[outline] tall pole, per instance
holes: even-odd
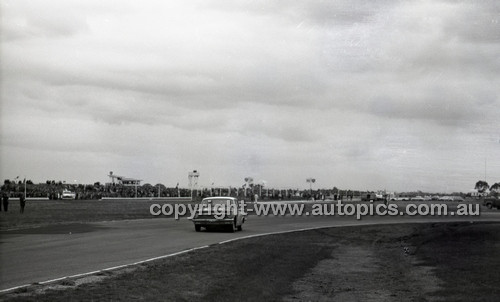
[[[24,198],[26,198],[26,176],[24,179]]]
[[[191,200],[193,200],[193,189],[197,190],[198,179],[200,174],[197,170],[193,170],[193,171],[188,173],[189,185],[191,192]],[[196,190],[196,194],[197,196],[197,192]]]
[[[312,183],[316,182],[315,181],[315,178],[307,178],[306,181],[307,182],[310,184],[310,194],[312,197]]]
[[[486,156],[485,158],[485,175],[484,180],[486,183],[487,179],[486,181],[487,173],[487,171],[486,173],[487,169],[487,167],[486,169],[487,165]]]

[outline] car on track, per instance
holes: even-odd
[[[199,209],[196,212],[192,219],[195,227],[195,231],[198,232],[203,228],[208,229],[214,227],[221,227],[233,232],[242,230],[242,226],[246,219],[246,214],[240,206],[237,199],[233,197],[223,197],[211,197],[205,198],[201,201]]]

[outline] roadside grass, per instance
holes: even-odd
[[[0,211],[0,230],[23,228],[62,223],[81,223],[103,221],[152,218],[165,216],[152,216],[150,213],[150,205],[156,203],[183,203],[187,204],[192,202],[186,201],[142,200],[125,199],[121,200],[53,200],[27,201],[24,214],[20,213],[19,201],[10,201],[8,212]]]
[[[55,224],[83,223],[103,221],[136,219],[161,218],[170,218],[174,215],[166,216],[162,215],[154,216],[150,214],[150,206],[153,204],[192,204],[197,203],[192,201],[158,200],[111,199],[109,200],[42,200],[36,201],[28,200],[26,206],[24,214],[20,214],[19,201],[13,200],[10,203],[8,212],[0,212],[0,230],[27,228]],[[309,202],[304,204],[304,210],[311,212],[313,203]],[[482,206],[480,211],[497,211],[495,210],[489,210]],[[316,203],[322,203],[331,204],[336,202],[323,202],[319,201]],[[456,201],[449,204],[452,207],[456,206]],[[405,206],[407,202],[399,203],[401,207]],[[472,203],[476,203],[479,201],[467,201]],[[249,215],[254,215],[254,212],[249,212]]]
[[[272,236],[272,244],[267,240],[260,238],[239,241],[223,245],[214,245],[208,248],[139,266],[134,272],[119,275],[98,283],[86,284],[74,289],[60,290],[50,290],[41,295],[25,295],[14,297],[12,301],[56,301],[101,300],[128,301],[137,299],[150,301],[271,301],[290,292],[292,281],[302,275],[320,259],[327,257],[331,253],[322,241],[321,236],[314,238],[303,232],[298,238],[290,240],[289,236]],[[301,244],[301,240],[309,237],[308,244]]]
[[[448,301],[500,301],[500,225],[496,224],[473,225],[455,223],[457,224],[449,224],[444,228],[438,224],[411,239],[418,248],[418,254],[422,260],[422,265],[434,267],[436,276],[444,282],[444,286],[433,295],[440,297],[446,297]]]
[[[335,228],[322,229],[252,238],[220,245],[216,244],[207,248],[143,264],[134,269],[109,273],[102,281],[73,286],[70,281],[65,281],[64,289],[42,289],[31,288],[23,292],[6,294],[0,297],[6,301],[128,301],[133,300],[156,301],[328,301],[332,300],[381,301],[499,301],[500,264],[498,258],[500,251],[500,223],[448,223],[444,224],[408,224]]]

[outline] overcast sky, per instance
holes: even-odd
[[[350,0],[322,1],[233,1],[192,0],[178,1],[37,1],[1,0],[1,154],[0,171],[2,180],[18,176],[40,182],[50,179],[81,183],[108,182],[108,172],[143,179],[145,183],[188,186],[188,171],[199,170],[199,185],[241,186],[248,175],[270,187],[308,188],[306,177],[316,178],[314,187],[371,190],[452,192],[472,189],[476,181],[485,178],[490,185],[500,181],[500,6],[499,0],[455,1],[354,1]]]

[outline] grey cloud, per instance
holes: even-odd
[[[19,146],[28,150],[42,149],[89,152],[122,164],[133,161],[139,171],[145,158],[168,153],[165,163],[182,169],[193,164],[230,167],[242,158],[250,158],[236,169],[255,172],[294,167],[298,176],[336,165],[339,175],[351,175],[354,183],[376,180],[356,176],[368,159],[372,168],[394,165],[401,171],[414,166],[415,157],[427,155],[435,161],[462,153],[463,139],[482,141],[498,132],[498,72],[500,68],[496,2],[464,1],[223,1],[150,2],[146,5],[126,1],[118,7],[111,2],[41,2],[33,9],[23,2],[14,2],[2,19],[2,127],[2,145]],[[287,184],[293,180],[269,174],[262,177]],[[234,143],[231,148],[216,152],[217,146],[228,141]],[[477,150],[470,147],[464,159],[473,159]],[[453,147],[432,148],[442,140]],[[203,152],[198,145],[213,146],[212,152]],[[78,136],[70,131],[58,132],[78,126]],[[387,181],[401,184],[397,174]],[[62,145],[62,138],[68,139],[72,146]],[[15,158],[15,153],[8,151],[5,158]],[[450,172],[457,167],[449,161]],[[57,18],[62,10],[67,17]]]
[[[20,4],[20,7],[14,6],[13,10],[5,9],[6,12],[2,14],[3,21],[2,24],[2,39],[5,41],[28,39],[53,38],[73,36],[79,33],[85,32],[89,29],[85,19],[80,13],[68,8],[67,4],[49,7],[41,3],[32,2]]]
[[[238,130],[238,132],[245,135],[261,137],[267,137],[273,139],[277,139],[289,142],[311,142],[316,141],[317,137],[316,132],[308,130],[300,124],[296,125],[285,124],[281,124],[278,122],[263,124],[257,122],[256,124],[250,125]]]
[[[433,121],[439,124],[450,125],[456,127],[460,127],[464,121],[478,117],[473,112],[477,110],[477,108],[471,108],[455,102],[444,102],[441,100],[434,100],[430,102],[425,102],[413,103],[410,101],[390,99],[379,99],[371,102],[369,108],[370,112],[378,116],[394,119],[405,120],[417,119]]]
[[[466,86],[462,88],[449,89],[454,85],[446,85],[442,86],[434,85],[427,87],[423,86],[409,87],[406,91],[392,94],[390,90],[384,95],[377,96],[370,100],[366,109],[372,114],[383,117],[393,119],[415,119],[426,120],[446,126],[461,127],[469,127],[468,122],[481,118],[491,119],[490,112],[498,101],[495,91],[472,86]],[[399,98],[395,98],[396,94]]]
[[[499,28],[500,16],[500,3],[495,0],[487,0],[479,2],[466,0],[464,1],[448,1],[452,5],[458,5],[462,8],[454,14],[443,27],[449,37],[453,38],[456,37],[466,42],[475,43],[493,43],[497,44],[500,43],[500,32]]]
[[[228,3],[224,1],[206,1],[200,6],[210,9],[215,9],[237,13],[245,12],[254,14],[258,16],[285,18],[290,22],[295,23],[298,27],[303,21],[307,27],[311,25],[318,26],[345,25],[360,23],[369,22],[372,16],[385,7],[395,6],[394,1],[381,0],[373,1],[350,1],[344,0],[338,1],[316,0],[294,1],[292,2],[284,0],[278,1],[262,1],[232,1]]]

